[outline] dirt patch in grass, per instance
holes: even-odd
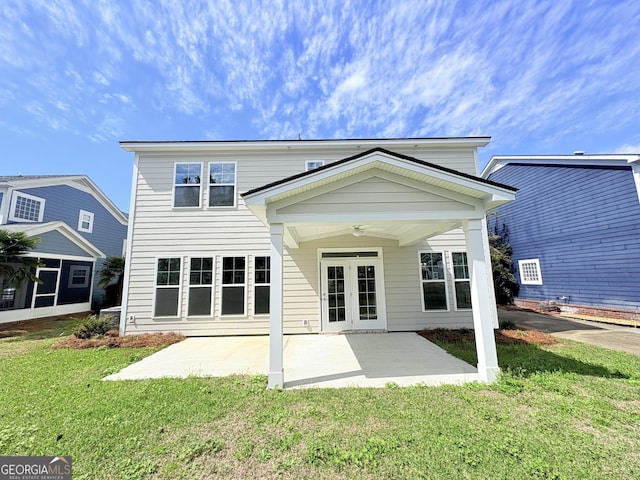
[[[545,345],[551,345],[559,342],[551,335],[536,330],[520,329],[503,329],[495,331],[496,344],[522,344]],[[419,331],[418,334],[431,341],[438,341],[448,343],[474,342],[475,338],[474,331],[470,329],[461,329],[457,330],[449,329],[433,329]]]
[[[120,337],[117,330],[109,330],[102,338],[80,339],[72,336],[64,339],[52,346],[53,349],[63,348],[80,349],[93,348],[105,346],[109,348],[132,348],[156,346],[165,346],[180,342],[186,338],[184,335],[175,332],[161,333],[153,333],[138,335]]]
[[[37,332],[49,329],[54,328],[60,324],[60,322],[86,317],[91,312],[72,314],[29,320],[0,324],[0,338],[4,338],[22,335],[29,333]]]

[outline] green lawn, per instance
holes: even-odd
[[[0,340],[0,455],[72,455],[75,479],[324,478],[524,479],[529,478],[587,479],[640,478],[640,357],[570,342],[543,349],[528,345],[498,346],[503,375],[494,385],[366,389],[267,391],[265,377],[102,382],[101,377],[151,353],[154,349],[51,350],[61,332],[70,332],[73,321],[43,332]],[[446,347],[457,356],[473,362],[474,345],[460,344]]]

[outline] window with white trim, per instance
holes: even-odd
[[[69,271],[69,275],[68,288],[85,288],[89,286],[90,272],[90,267],[87,266],[71,265]]]
[[[439,252],[419,252],[419,262],[421,286],[423,311],[436,310],[448,310],[447,293],[444,259],[443,253]]]
[[[20,192],[15,192],[12,197],[9,216],[9,220],[20,222],[42,222],[44,212],[45,200],[42,198]]]
[[[539,259],[524,259],[518,261],[520,276],[521,284],[528,285],[543,285]]]
[[[223,257],[222,262],[222,276],[221,309],[221,315],[245,315],[246,293],[246,257]]]
[[[94,214],[91,212],[83,210],[80,210],[78,222],[78,228],[77,226],[78,231],[89,233],[92,233],[94,221]]]
[[[181,258],[177,257],[171,258],[159,258],[157,261],[154,312],[154,317],[174,317],[178,316],[179,308],[181,269]]]
[[[456,309],[472,309],[471,298],[469,268],[467,258],[467,254],[464,252],[451,252],[454,281],[454,287],[456,303]]]
[[[306,160],[306,171],[308,171],[316,169],[321,167],[324,166],[324,161],[313,160],[313,161],[308,160],[307,162]]]
[[[236,165],[233,161],[226,163],[209,163],[209,207],[234,207],[236,204]]]
[[[174,197],[173,206],[178,208],[191,207],[201,207],[201,189],[202,167],[202,163],[176,163],[174,175]]]
[[[269,314],[270,312],[270,256],[256,256],[254,259],[254,315]]]
[[[189,285],[188,316],[212,316],[213,296],[213,279],[214,261],[213,257],[204,257],[200,258],[190,258]]]

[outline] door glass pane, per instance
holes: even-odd
[[[344,266],[327,266],[328,286],[327,298],[328,302],[328,319],[330,323],[337,322],[346,321],[345,295]]]
[[[38,284],[36,293],[39,295],[42,294],[51,294],[55,293],[58,275],[58,271],[40,271],[39,277],[42,283]]]
[[[375,270],[375,266],[358,266],[357,270],[358,280],[359,316],[360,320],[377,320],[376,305],[376,293]]]

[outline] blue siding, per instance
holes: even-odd
[[[83,249],[79,248],[76,244],[70,241],[67,237],[56,231],[51,231],[37,236],[40,240],[40,241],[34,251],[41,253],[59,255],[79,256],[84,257],[91,257],[91,255]]]
[[[569,296],[569,303],[631,309],[640,309],[640,204],[630,168],[570,167],[561,166],[510,164],[493,173],[489,179],[517,187],[516,200],[499,208],[497,216],[489,219],[491,226],[506,224],[509,230],[515,268],[519,259],[539,258],[544,285],[521,285],[519,298],[538,300],[556,300],[562,296]]]
[[[49,186],[15,190],[45,199],[45,206],[43,222],[62,221],[98,248],[107,256],[122,256],[123,241],[127,234],[127,226],[122,224],[91,194],[66,185]],[[81,232],[77,230],[80,210],[85,210],[94,214],[94,223],[92,233]],[[97,286],[98,275],[94,276],[94,287],[93,300],[99,302],[103,300],[104,290]],[[96,272],[101,268],[103,260],[98,259],[96,263]]]

